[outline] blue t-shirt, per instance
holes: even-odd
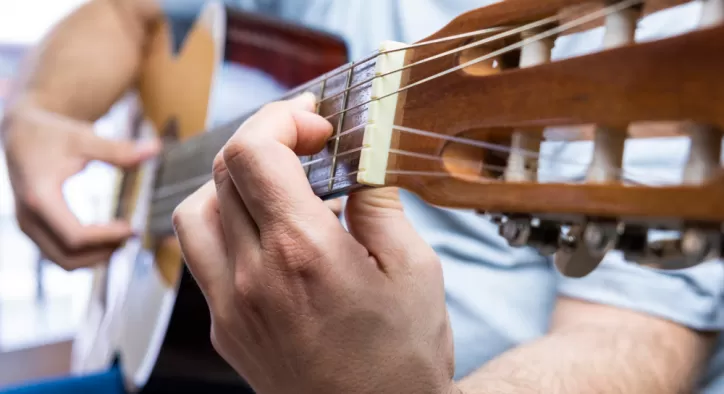
[[[672,272],[654,270],[627,263],[618,252],[609,253],[602,264],[591,274],[581,279],[566,278],[557,273],[550,260],[527,248],[511,248],[497,233],[497,227],[473,212],[438,208],[428,205],[411,193],[403,192],[402,197],[408,217],[427,242],[433,246],[442,259],[448,308],[454,335],[457,378],[463,377],[508,349],[546,334],[557,296],[565,296],[647,313],[699,330],[720,330],[724,325],[724,266],[718,262],[708,262],[687,270]],[[452,0],[231,0],[228,2],[245,9],[274,15],[335,33],[348,40],[352,61],[370,53],[384,40],[415,42],[434,32],[457,15],[493,1]],[[283,90],[263,75],[226,64],[215,88],[212,113],[219,120],[232,118],[253,108],[260,97],[272,100]],[[658,141],[657,149],[651,149],[651,141],[635,141],[627,143],[624,161],[626,171],[641,180],[656,178],[679,180],[690,142],[684,138],[670,138]],[[675,34],[696,28],[700,9],[699,4],[693,3],[647,17],[638,25],[637,40],[645,40]],[[540,161],[540,179],[550,176],[576,178],[585,174],[585,165],[575,166],[570,163],[587,163],[592,151],[588,141],[564,144],[546,143],[542,149],[542,157],[554,151],[559,161]],[[601,48],[603,28],[557,39],[553,54],[554,60],[581,54]],[[703,392],[724,392],[724,348],[719,343],[702,385]],[[202,4],[203,0],[166,0],[166,11],[177,20],[190,20]],[[248,105],[239,101],[240,91],[254,91],[256,101]]]

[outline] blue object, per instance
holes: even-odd
[[[115,366],[106,372],[93,375],[88,375],[80,377],[72,377],[57,379],[42,380],[37,382],[25,383],[21,386],[4,389],[0,389],[0,394],[89,394],[125,394],[121,372],[119,367]]]

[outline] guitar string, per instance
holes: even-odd
[[[487,28],[478,30],[440,38],[408,45],[398,48],[381,51],[375,51],[366,57],[350,63],[321,76],[292,89],[284,94],[281,98],[289,98],[295,96],[303,91],[327,82],[330,79],[345,73],[371,61],[383,55],[409,49],[427,46],[474,36],[492,33],[510,28],[502,26],[498,27]]]
[[[449,136],[431,132],[403,127],[395,126],[393,130],[415,134],[422,136],[445,140],[463,145],[488,149],[494,153],[505,153],[515,150],[507,145],[501,145],[455,136]],[[549,162],[550,164],[575,167],[588,167],[591,163],[569,160],[562,160],[555,154],[544,154],[528,150],[520,150],[520,152],[536,160],[536,174],[546,177],[545,182],[556,182],[556,178],[550,175],[559,173],[560,169],[552,169],[540,165],[544,162]],[[203,174],[174,184],[165,186],[156,190],[152,199],[153,204],[163,200],[190,193],[212,178],[209,174]],[[616,171],[623,183],[653,187],[674,183],[669,179],[659,178],[651,175],[650,170],[637,170],[624,169]],[[455,158],[448,158],[391,148],[390,153],[415,157],[430,160],[445,161],[449,163],[455,162],[479,167],[482,165],[484,169],[502,172],[504,167],[492,165],[475,160]],[[299,164],[304,168],[322,162],[333,160],[330,156]],[[339,152],[337,158],[361,151],[364,147],[358,147],[347,151]],[[640,174],[646,171],[645,177],[652,181],[659,181],[656,183],[647,183],[633,179]],[[570,182],[572,178],[560,177],[558,179],[565,182]]]
[[[452,178],[459,178],[470,181],[483,181],[487,182],[494,181],[500,182],[499,178],[460,173],[456,174],[443,171],[394,170],[387,170],[385,174],[394,175],[421,176]],[[451,160],[468,164],[472,164],[483,170],[490,171],[496,173],[504,173],[505,167],[478,162],[473,160],[459,159],[445,159],[438,156],[420,154],[413,152],[408,152],[392,149],[390,153],[405,155],[435,161],[446,161]],[[151,212],[151,218],[165,217],[171,214],[175,208],[175,204],[172,203],[154,207]],[[318,186],[328,185],[331,180],[332,182],[345,179],[358,174],[358,169],[345,174],[313,182],[309,184],[312,189]],[[552,178],[546,183],[566,183],[581,184],[569,178],[564,177]],[[198,177],[201,182],[194,187],[196,189],[212,179],[210,175],[203,175]]]
[[[323,97],[317,101],[317,106],[328,100],[339,96],[371,82],[376,79],[382,78],[386,76],[412,68],[431,61],[435,60],[492,42],[548,24],[552,23],[558,20],[559,16],[553,16],[537,21],[488,37],[478,40],[460,47],[457,47],[447,51],[434,55],[428,57],[404,66],[381,74],[375,75],[369,78],[359,82],[337,93]],[[408,47],[385,51],[381,55],[403,50],[410,49]]]
[[[151,218],[158,217],[165,217],[171,214],[177,205],[173,202],[160,205],[155,205],[151,211]],[[339,176],[331,177],[318,181],[310,182],[309,184],[312,189],[319,186],[328,185],[330,181],[334,181],[343,180],[352,176],[356,175],[360,172],[356,170]],[[189,188],[185,191],[190,192],[199,188],[199,187],[212,180],[212,176],[205,174],[191,179],[196,179],[196,184]],[[500,166],[491,165],[483,163],[478,163],[481,169],[497,172],[503,172],[504,168]],[[175,197],[172,195],[168,195],[163,198],[157,199],[151,199],[154,204],[159,200],[164,200],[171,197]],[[431,156],[426,157],[433,160],[442,160],[442,158]],[[402,154],[407,154],[412,152],[396,151]],[[458,161],[462,161],[472,161],[462,159]],[[487,178],[491,180],[495,178]]]
[[[429,81],[460,69],[494,57],[519,48],[526,44],[574,27],[625,8],[641,3],[644,0],[628,0],[586,15],[567,23],[504,48],[484,56],[479,57],[459,66],[437,74],[419,81],[379,98],[375,98],[325,117],[327,119],[368,104],[373,101],[384,98]],[[437,42],[459,38],[460,35],[440,39],[413,45],[421,46]],[[185,154],[179,156],[186,156],[194,152],[189,149]],[[462,33],[471,35],[475,33],[481,34],[482,30],[470,33]],[[294,90],[286,95],[290,97],[294,95]],[[367,59],[363,59],[357,63],[361,63],[367,61]],[[388,53],[396,50],[384,51]],[[405,48],[395,49],[402,50]],[[304,85],[298,89],[302,89]]]
[[[402,126],[393,125],[392,128],[395,130],[426,137],[445,140],[463,145],[476,147],[490,150],[494,153],[519,153],[524,156],[537,160],[536,165],[544,160],[554,164],[567,166],[586,167],[591,163],[561,159],[557,153],[545,154],[526,149],[518,148],[513,148],[507,145],[503,145],[457,136],[451,136],[439,133]],[[618,176],[625,180],[627,174],[631,175],[637,171],[628,169],[618,168],[614,170]],[[556,141],[544,140],[537,137],[529,136],[530,139],[542,142],[560,142]],[[562,141],[566,143],[569,141]]]
[[[597,18],[628,7],[628,5],[621,7],[623,3],[636,5],[644,0],[628,0],[589,14],[557,27],[486,55],[472,60],[461,65],[416,82],[384,96],[372,99],[348,108],[343,109],[324,118],[327,119],[387,97],[458,70],[495,57],[514,50],[525,45],[591,21]],[[411,48],[434,44],[487,33],[493,30],[502,30],[506,27],[483,29],[410,45],[404,47],[378,52],[351,64],[344,68],[334,71],[332,75],[327,75],[302,85],[282,95],[280,99],[288,99],[313,86],[326,82],[332,77],[354,68],[382,55]],[[460,48],[453,49],[442,54],[434,55],[420,61],[369,79],[366,83],[376,78],[395,73],[440,57],[449,55],[460,51],[505,37],[515,33],[507,32],[483,39]],[[530,23],[512,30],[514,32],[524,31],[556,21],[560,17],[554,16]],[[342,94],[362,84],[358,83],[337,94]],[[315,107],[319,105],[324,99],[316,101]]]
[[[333,117],[354,110],[370,103],[376,101],[392,96],[455,72],[484,61],[489,60],[512,51],[523,47],[528,44],[536,42],[597,19],[639,4],[644,0],[626,0],[577,18],[571,21],[500,49],[476,58],[454,67],[448,69],[402,87],[394,91],[379,97],[376,97],[350,107],[343,109],[325,117],[328,120]]]
[[[211,175],[203,174],[176,184],[170,185],[157,189],[152,199],[153,204],[161,201],[192,192],[211,179]],[[465,145],[490,149],[499,152],[509,152],[515,149],[508,146],[495,144],[456,136],[449,136],[411,128],[394,126],[395,130],[449,141]],[[505,172],[505,167],[492,165],[475,160],[456,158],[448,158],[397,149],[390,149],[390,154],[409,156],[427,160],[444,161],[450,163],[455,162],[498,172]],[[525,153],[540,162],[548,160],[555,164],[579,167],[587,167],[590,163],[560,160],[552,155],[546,155],[531,151]],[[561,177],[556,178],[549,175],[558,174],[559,171],[538,166],[536,173],[540,176],[550,176],[546,183],[561,181],[570,182],[571,178]],[[620,175],[622,182],[642,186],[660,186],[661,184],[647,184],[633,179],[633,174],[637,171],[623,170]],[[331,156],[300,164],[304,167],[318,163],[331,160]],[[361,151],[364,148],[361,147],[338,153],[337,157]],[[328,182],[336,178],[329,178],[323,181]],[[646,175],[651,178],[650,174]],[[664,180],[662,184],[666,184]]]
[[[339,114],[346,112],[366,104],[372,101],[384,98],[442,76],[485,60],[519,48],[531,42],[537,41],[558,33],[591,21],[595,19],[640,3],[643,0],[628,0],[578,18],[572,21],[529,38],[486,55],[480,57],[455,67],[401,88],[396,91],[376,99],[370,100],[361,104],[348,108],[326,117],[328,119]],[[488,145],[484,148],[492,149],[492,145]],[[345,133],[353,131],[348,129]],[[456,139],[462,137],[452,137]],[[475,141],[475,143],[480,143],[480,141]],[[505,148],[509,151],[511,148]]]
[[[399,48],[376,52],[343,68],[334,71],[329,75],[325,75],[302,85],[291,90],[279,97],[280,100],[289,99],[312,87],[325,83],[332,78],[366,63],[377,57],[387,54],[405,50],[459,39],[509,29],[509,27],[494,27],[431,40],[409,45]],[[390,71],[380,75],[376,75],[353,85],[339,92],[316,101],[315,107],[317,107],[327,100],[344,94],[376,79],[446,56],[460,52],[470,48],[501,39],[519,32],[524,31],[547,24],[551,23],[557,20],[559,16],[554,16],[519,27],[501,34],[495,35],[440,54],[434,55],[398,69]],[[187,151],[186,154],[182,154],[183,157],[193,153],[193,151]],[[167,151],[174,147],[183,144],[179,144],[165,150]]]
[[[576,167],[587,167],[590,163],[562,159],[555,154],[544,154],[529,150],[512,148],[507,145],[503,145],[456,136],[452,136],[401,126],[393,126],[394,131],[414,134],[419,136],[443,140],[464,145],[490,150],[494,153],[510,153],[514,150],[535,160],[539,175],[546,175],[547,171],[554,171],[541,166],[540,162],[547,162],[557,165]],[[212,178],[210,174],[203,174],[174,184],[162,186],[155,191],[151,202],[156,202],[195,190]],[[624,181],[642,186],[657,186],[668,183],[662,178],[652,177],[648,170],[616,169],[617,175]],[[390,153],[401,154],[422,158],[426,157],[436,157],[430,155],[396,149],[391,149]],[[332,155],[310,161],[300,163],[302,168],[334,159]],[[647,172],[646,177],[653,181],[658,179],[659,183],[652,184],[634,180],[635,175],[641,174],[645,171]],[[337,153],[337,158],[363,151],[363,146]],[[462,159],[454,159],[454,160],[478,166],[481,162]],[[359,126],[342,133],[347,134],[363,129]],[[452,160],[442,158],[437,155],[435,160]]]

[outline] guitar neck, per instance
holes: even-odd
[[[372,83],[375,72],[376,61],[372,59],[358,64],[351,63],[323,75],[285,94],[281,99],[287,99],[305,92],[312,92],[318,99],[317,113],[327,119],[334,126],[334,133],[319,153],[311,156],[301,156],[300,160],[306,172],[308,180],[315,194],[324,199],[346,194],[362,186],[356,180],[363,143],[364,127],[367,123],[368,109]],[[159,204],[152,204],[150,229],[154,232],[165,234],[172,230],[168,210],[169,205],[176,206],[211,177],[210,171],[214,158],[236,131],[253,113],[241,117],[223,126],[212,129],[193,138],[167,147],[161,156],[157,174],[154,201],[158,200]]]

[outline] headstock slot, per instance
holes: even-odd
[[[514,50],[506,53],[472,65],[461,70],[462,73],[473,76],[484,76],[496,74],[504,70],[517,68],[520,60],[520,50]],[[486,56],[505,47],[510,45],[519,40],[517,36],[506,38],[487,44],[479,45],[474,44],[481,39],[477,38],[467,40],[460,46],[476,45],[468,49],[462,50],[456,57],[455,65],[459,65],[464,64],[482,56]]]

